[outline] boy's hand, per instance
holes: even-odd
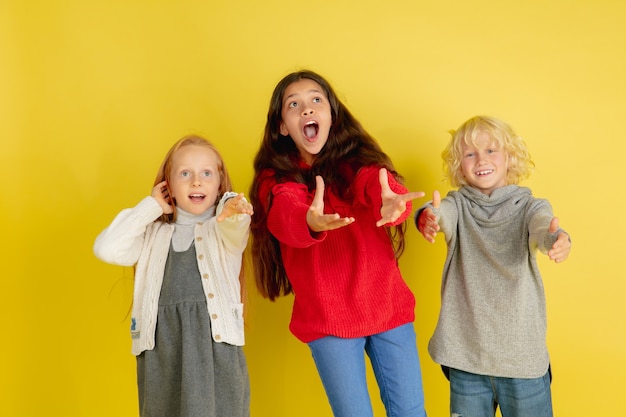
[[[376,224],[377,227],[394,222],[403,214],[406,209],[406,203],[414,199],[423,197],[426,193],[422,192],[409,192],[405,194],[397,194],[390,189],[389,184],[389,180],[386,168],[381,168],[379,171],[379,180],[381,187],[381,191],[382,205],[380,210],[381,218]]]
[[[253,215],[253,208],[251,204],[244,199],[244,193],[239,193],[236,197],[230,198],[225,202],[221,214],[216,218],[217,222],[221,222],[227,218],[233,215],[238,214],[246,214]]]
[[[154,186],[152,190],[151,196],[156,200],[161,207],[164,214],[169,214],[173,213],[172,201],[167,184],[167,181],[162,181]]]
[[[338,213],[330,214],[324,214],[324,190],[325,188],[323,180],[321,176],[316,176],[316,189],[313,201],[307,212],[306,219],[307,224],[312,232],[321,232],[336,229],[351,224],[356,220],[352,217],[347,217],[341,218]]]
[[[557,263],[563,262],[568,258],[571,247],[571,241],[568,234],[564,232],[560,232],[558,236],[556,241],[548,252],[549,258]],[[559,221],[557,217],[554,217],[551,222],[549,228],[549,233],[554,233],[558,231],[559,227]]]
[[[425,208],[420,214],[418,218],[417,227],[426,240],[430,242],[430,243],[434,243],[437,233],[440,229],[438,222],[438,218],[430,208]],[[433,191],[433,197],[432,204],[434,208],[439,208],[441,200],[439,191]]]

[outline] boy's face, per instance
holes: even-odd
[[[219,191],[220,184],[219,161],[218,155],[210,148],[198,145],[186,145],[177,150],[173,157],[169,185],[170,193],[175,201],[176,206],[191,214],[198,215],[203,213],[215,204]]]
[[[468,184],[489,196],[495,189],[503,187],[507,185],[508,158],[506,152],[497,145],[491,138],[487,132],[480,132],[476,139],[476,147],[472,144],[465,144],[463,147],[463,153],[461,163],[461,167],[462,173]]]
[[[323,148],[327,141],[332,122],[331,107],[328,99],[322,87],[314,81],[309,79],[302,79],[289,85],[283,95],[280,129],[280,133],[284,136],[290,136],[298,149],[302,158],[307,164],[311,165],[315,157]]]

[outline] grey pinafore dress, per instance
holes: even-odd
[[[197,264],[194,244],[185,252],[177,252],[170,248],[160,295],[154,349],[145,351],[137,357],[137,376],[140,413],[142,417],[249,417],[249,382],[246,362],[242,347],[213,342],[206,301]]]

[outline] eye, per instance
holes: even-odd
[[[466,152],[464,155],[464,157],[473,157],[474,155],[474,153],[472,152]]]
[[[180,175],[183,177],[188,177],[190,176],[190,172],[188,171],[182,171]]]
[[[290,102],[289,102],[287,106],[290,108],[296,108],[298,105],[298,103],[294,101]]]
[[[205,177],[210,177],[212,176],[212,172],[210,171],[204,171],[202,175]]]
[[[313,102],[316,103],[320,103],[322,102],[322,98],[320,97],[315,97],[314,99],[313,97]]]

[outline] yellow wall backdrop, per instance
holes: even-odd
[[[187,133],[200,133],[213,140],[222,151],[238,190],[248,191],[252,159],[260,140],[271,92],[282,75],[306,67],[326,76],[351,110],[387,151],[413,191],[449,190],[442,178],[440,155],[450,130],[474,114],[490,114],[508,121],[526,140],[538,168],[527,182],[537,196],[548,198],[574,242],[569,261],[555,266],[543,258],[541,264],[547,293],[550,349],[554,374],[553,397],[556,416],[606,416],[623,414],[626,377],[624,210],[626,91],[626,3],[618,0],[440,1],[409,0],[233,1],[181,0],[5,0],[0,3],[0,139],[2,274],[0,282],[0,416],[136,416],[135,360],[130,353],[127,313],[131,302],[132,271],[102,263],[91,253],[94,239],[122,208],[132,206],[149,193],[158,166],[171,143]],[[252,415],[256,417],[332,416],[307,347],[288,333],[291,297],[272,303],[259,297],[250,285],[246,349],[252,385]],[[417,299],[416,331],[424,372],[426,402],[429,416],[448,416],[448,386],[438,367],[425,350],[438,315],[440,274],[445,253],[444,239],[428,245],[411,226],[401,268]],[[372,380],[372,396],[377,417],[385,415]]]

